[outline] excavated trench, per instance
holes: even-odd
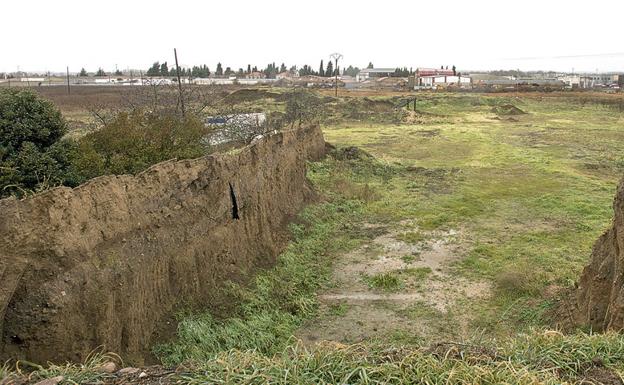
[[[306,161],[320,159],[324,154],[324,140],[319,126],[311,126],[269,135],[233,153],[212,155],[197,159],[159,163],[135,176],[126,175],[98,177],[74,189],[61,187],[21,200],[10,198],[0,201],[0,359],[25,359],[35,362],[81,361],[97,346],[119,354],[128,362],[141,364],[173,313],[181,306],[216,308],[228,302],[221,289],[226,281],[245,282],[257,268],[271,266],[287,240],[285,229],[287,223],[315,195],[306,177]]]

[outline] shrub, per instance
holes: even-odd
[[[161,115],[147,114],[140,111],[135,111],[131,113],[121,113],[111,122],[102,128],[83,137],[79,142],[79,150],[74,161],[74,169],[85,178],[91,178],[99,175],[136,173],[158,162],[175,158],[183,159],[201,156],[206,153],[201,141],[208,131],[198,119],[192,117],[182,120],[172,115]]]
[[[67,131],[66,124],[61,115],[60,111],[54,107],[52,103],[39,97],[29,90],[6,89],[0,92],[0,146],[5,154],[9,156],[19,150],[24,142],[31,142],[40,150],[45,150],[61,138]]]
[[[29,191],[38,190],[61,184],[73,185],[80,179],[70,171],[71,165],[71,156],[76,148],[72,142],[60,139],[67,132],[66,124],[58,110],[48,101],[27,90],[6,89],[0,92],[0,198],[12,194],[22,195]]]

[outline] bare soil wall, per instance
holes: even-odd
[[[175,310],[183,306],[214,306],[227,300],[220,296],[220,289],[227,280],[244,281],[256,268],[270,266],[285,243],[285,225],[314,195],[306,176],[306,160],[319,160],[324,154],[324,141],[319,126],[313,126],[269,135],[240,150],[191,160],[162,162],[135,176],[128,175],[99,177],[74,189],[61,187],[21,200],[11,198],[0,201],[0,360],[24,358],[35,362],[81,360],[97,346],[121,354],[127,361],[141,363],[153,342]]]
[[[615,330],[620,331],[624,329],[624,179],[619,184],[614,202],[614,219],[612,227],[603,234],[594,245],[590,263],[585,267],[580,280],[577,298],[579,323],[590,326],[594,331]]]

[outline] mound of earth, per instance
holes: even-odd
[[[373,157],[372,155],[365,151],[357,147],[353,146],[347,147],[338,149],[334,148],[329,155],[338,160],[351,160],[368,159]]]
[[[231,93],[225,98],[225,102],[234,104],[246,102],[250,102],[255,101],[261,99],[274,99],[280,96],[280,94],[276,93],[263,89],[246,88],[237,90]]]
[[[344,99],[338,103],[331,104],[330,107],[334,114],[348,120],[373,120],[379,122],[386,122],[399,123],[403,120],[404,110],[396,108],[396,106],[391,100],[376,100],[365,97],[350,97]]]
[[[505,116],[518,115],[523,115],[528,113],[515,106],[511,104],[505,104],[503,105],[497,106],[492,109],[492,113],[493,112],[499,115]]]
[[[594,246],[590,262],[583,271],[577,293],[578,315],[579,323],[589,326],[594,330],[601,331],[609,329],[620,331],[624,329],[624,178],[619,185],[614,202],[614,218],[612,226],[597,241]]]
[[[368,98],[363,98],[360,103],[362,107],[373,111],[380,112],[387,112],[395,109],[395,105],[391,101],[387,100],[375,100]]]

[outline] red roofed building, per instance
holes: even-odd
[[[453,70],[445,69],[422,68],[417,68],[416,71],[416,75],[417,77],[424,76],[454,76],[455,74]]]

